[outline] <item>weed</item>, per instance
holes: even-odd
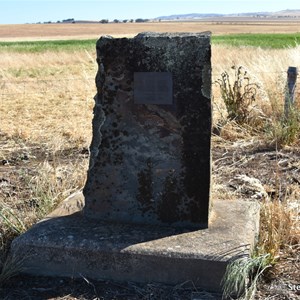
[[[240,67],[232,66],[232,69],[235,70],[235,74],[233,83],[231,83],[230,76],[226,71],[221,74],[221,78],[216,80],[215,83],[220,87],[221,97],[225,104],[227,111],[229,120],[234,120],[240,124],[246,123],[249,118],[252,103],[256,100],[257,89],[259,86],[255,83],[251,83],[247,72],[241,65]]]

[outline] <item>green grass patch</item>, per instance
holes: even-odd
[[[266,48],[277,49],[287,48],[289,47],[293,48],[300,44],[300,33],[293,34],[236,34],[232,35],[212,36],[212,43],[215,44],[227,45],[235,47],[246,46]]]
[[[42,41],[33,41],[11,42],[0,42],[0,52],[14,52],[33,53],[51,51],[68,51],[85,50],[83,49],[90,50],[94,50],[96,43],[96,39],[88,39],[86,40],[64,40]]]
[[[212,43],[215,44],[226,45],[236,47],[246,46],[266,48],[279,49],[290,47],[295,47],[300,44],[300,32],[295,34],[243,34],[212,36]],[[9,42],[0,42],[0,52],[18,52],[33,53],[51,51],[62,51],[91,50],[95,50],[96,39],[89,39],[85,40],[64,40],[42,41],[31,41]]]

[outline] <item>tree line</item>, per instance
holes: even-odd
[[[151,21],[148,19],[139,18],[135,19],[122,19],[124,20],[115,19],[112,21],[111,22],[114,23],[141,23]],[[61,21],[60,20],[55,23],[81,23],[86,22],[86,23],[90,23],[93,21],[81,21],[77,20],[77,21],[73,18],[68,18],[70,19],[65,19]],[[110,23],[110,22],[108,19],[102,19],[98,22],[103,24]],[[42,22],[45,24],[49,24],[54,23],[56,22],[48,21],[46,22]],[[38,24],[41,24],[41,22],[38,22]]]
[[[148,19],[136,18],[138,19],[133,20],[135,19],[127,19],[121,20],[115,19],[114,18],[113,23],[134,23],[132,22],[138,23],[147,22],[150,20]],[[107,19],[103,19],[98,22],[105,24],[103,23],[109,23],[109,20]]]

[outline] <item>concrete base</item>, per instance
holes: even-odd
[[[175,228],[152,226],[108,223],[85,218],[80,211],[66,216],[62,215],[80,209],[83,202],[83,197],[81,193],[77,193],[63,204],[61,208],[52,213],[50,217],[35,225],[27,232],[13,241],[11,255],[23,258],[25,273],[39,275],[84,277],[96,279],[108,279],[120,281],[151,282],[158,282],[170,284],[175,284],[192,281],[194,285],[201,287],[209,291],[221,291],[220,283],[229,261],[240,255],[248,255],[255,241],[258,231],[259,208],[257,203],[241,201],[214,201],[210,228],[189,232],[180,232]]]

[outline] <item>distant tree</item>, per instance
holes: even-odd
[[[64,23],[70,23],[75,22],[74,18],[71,18],[67,19],[61,21]]]
[[[135,21],[132,19],[131,18],[129,22],[132,23]]]
[[[129,20],[125,19],[124,18],[123,23],[127,23],[128,21]]]
[[[118,23],[121,22],[117,19],[114,19],[113,21],[114,23]]]
[[[149,19],[145,19],[139,18],[135,20],[136,23],[147,22],[149,21]]]
[[[109,20],[107,19],[103,19],[99,21],[100,23],[105,24],[109,22]]]

